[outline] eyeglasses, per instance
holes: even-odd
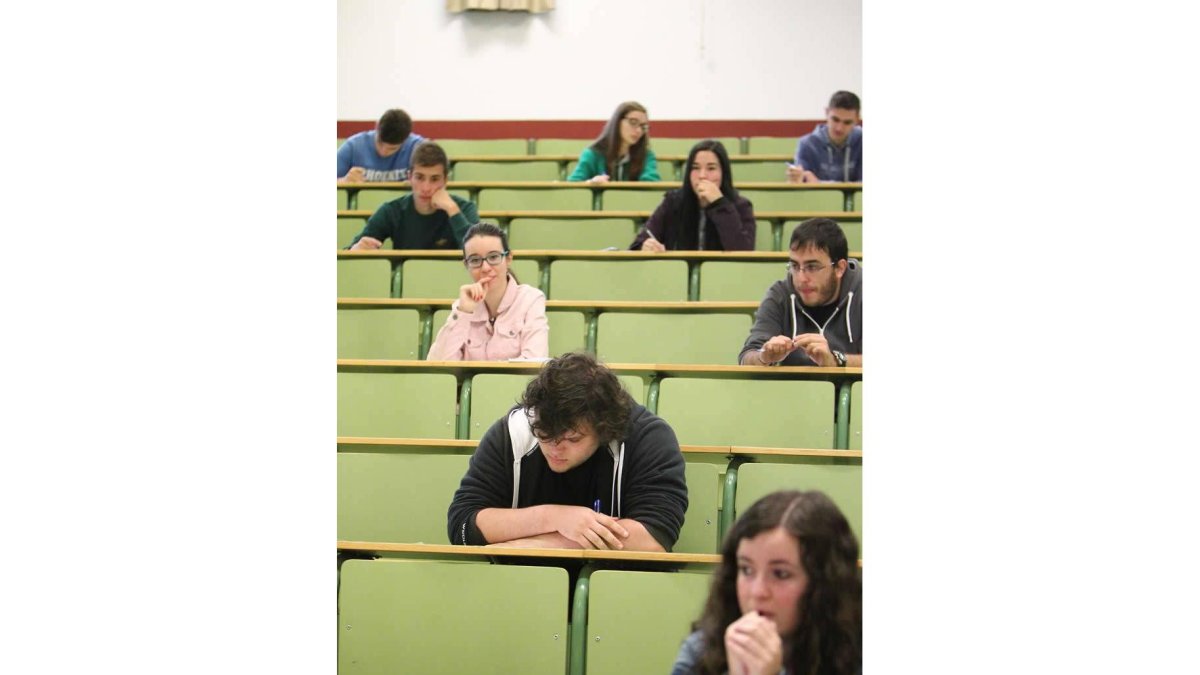
[[[636,128],[640,127],[643,132],[648,133],[650,129],[650,124],[647,122],[643,123],[634,118],[627,117],[622,119],[632,128]]]
[[[491,266],[496,267],[511,252],[506,250],[502,252],[493,251],[485,257],[475,256],[470,256],[464,260],[465,265],[470,268],[480,268],[485,260]]]
[[[802,272],[804,275],[809,276],[813,275],[829,266],[816,263],[808,263],[803,265],[799,265],[794,261],[789,261],[787,264],[787,269],[790,274],[794,274],[798,271]]]

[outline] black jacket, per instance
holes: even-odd
[[[674,432],[665,421],[635,403],[624,439],[599,448],[586,462],[562,475],[551,471],[531,432],[518,439],[523,451],[514,457],[510,417],[515,419],[515,426],[529,429],[523,411],[518,409],[494,423],[481,440],[448,510],[448,532],[451,543],[463,545],[484,545],[489,543],[475,524],[476,513],[485,508],[522,508],[543,504],[562,504],[593,508],[596,501],[600,502],[600,511],[615,518],[629,518],[637,521],[669,552],[678,537],[688,503],[684,461]],[[513,498],[514,477],[519,468],[519,488],[515,506]],[[620,481],[613,484],[619,470]]]
[[[754,250],[756,237],[756,223],[751,202],[738,194],[735,199],[724,197],[700,211],[706,216],[704,250]],[[647,237],[647,230],[669,250],[698,250],[698,223],[681,223],[681,201],[686,198],[682,189],[675,189],[666,193],[663,200],[650,217],[645,227],[637,236],[630,246],[630,250],[639,250]]]

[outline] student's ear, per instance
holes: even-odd
[[[835,266],[835,274],[838,279],[841,279],[848,268],[848,263],[847,259],[843,258],[838,261]]]

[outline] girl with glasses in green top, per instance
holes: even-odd
[[[597,139],[589,147],[585,148],[572,174],[568,177],[568,181],[606,182],[611,181],[660,181],[655,154],[649,147],[649,123],[647,111],[640,103],[628,101],[619,105]]]

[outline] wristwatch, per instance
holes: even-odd
[[[837,367],[845,367],[847,362],[845,354],[839,351],[831,350],[831,352],[835,359]]]

